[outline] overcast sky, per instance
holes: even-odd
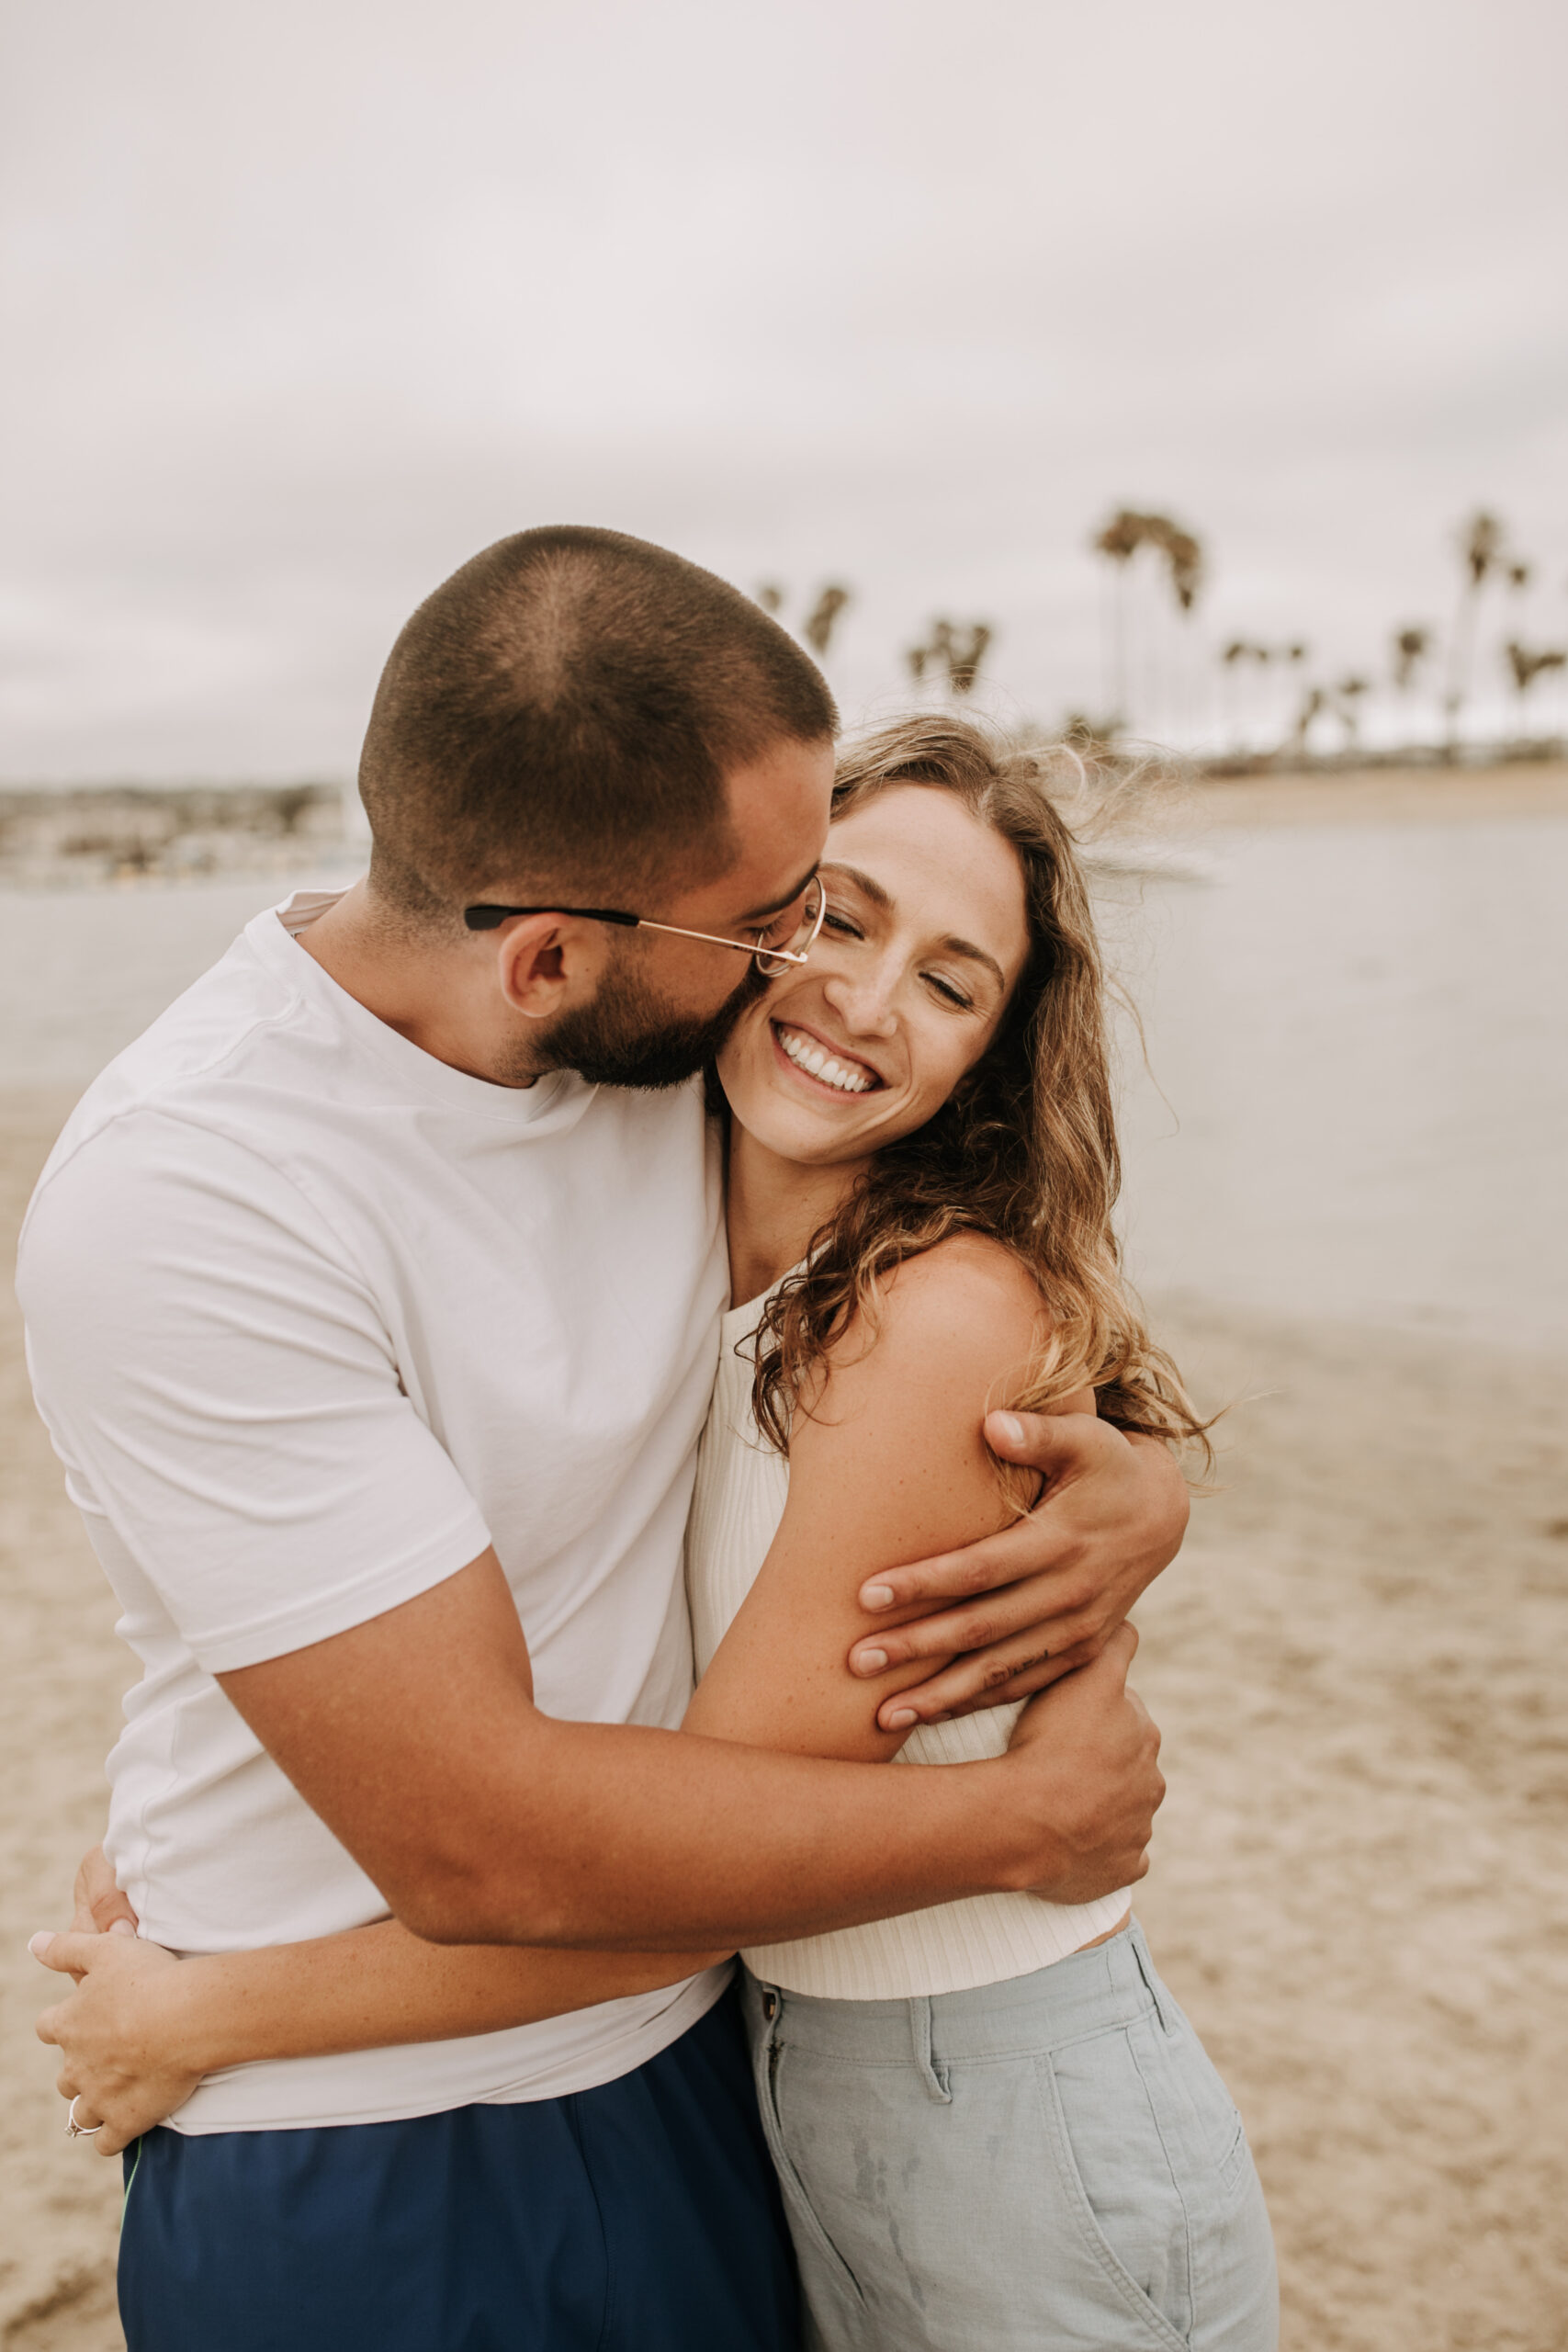
[[[776,578],[800,601],[831,576],[858,592],[829,667],[850,712],[899,693],[899,653],[940,611],[996,623],[992,697],[1043,719],[1104,704],[1103,585],[1087,540],[1115,504],[1159,505],[1201,535],[1211,569],[1190,634],[1207,662],[1229,635],[1310,639],[1315,673],[1383,670],[1393,624],[1448,618],[1455,525],[1480,502],[1498,508],[1538,578],[1487,629],[1568,644],[1568,12],[1560,0],[280,0],[243,11],[198,0],[10,0],[0,66],[6,509],[0,541],[0,776],[25,778],[348,774],[383,654],[410,607],[466,555],[506,531],[549,519],[596,520],[664,541],[749,587]]]

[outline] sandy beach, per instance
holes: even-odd
[[[1494,766],[1350,769],[1324,773],[1205,779],[1191,788],[1191,804],[1202,820],[1228,825],[1383,824],[1414,818],[1451,821],[1568,813],[1568,763],[1522,761]]]
[[[1568,2336],[1568,1883],[1561,1862],[1568,1798],[1563,1660],[1568,1649],[1568,1358],[1502,1353],[1455,1340],[1225,1308],[1178,1295],[1150,1303],[1206,1399],[1230,1401],[1219,1494],[1198,1504],[1188,1551],[1143,1607],[1138,1682],[1164,1729],[1170,1791],[1140,1908],[1160,1962],[1232,2085],[1250,2130],[1280,2239],[1288,2352],[1562,2352]],[[50,2060],[30,2031],[50,1984],[22,1951],[28,1931],[63,1920],[73,1864],[102,1823],[103,1768],[129,1667],[111,1633],[114,1611],[29,1401],[9,1282],[0,1301],[0,1562],[10,1679],[0,1799],[0,2346],[16,2352],[111,2352],[118,2168],[64,2139]],[[1496,813],[1495,790],[1531,797],[1526,814],[1568,808],[1561,770],[1410,778],[1307,779],[1205,787],[1206,812],[1225,822],[1294,821],[1304,794],[1320,816],[1398,818],[1401,796],[1443,794],[1445,814]],[[0,1218],[7,1265],[24,1200],[74,1090],[0,1090]]]
[[[1170,1301],[1162,1319],[1210,1396],[1244,1397],[1229,1418],[1223,1494],[1201,1503],[1187,1554],[1145,1604],[1138,1679],[1165,1730],[1171,1790],[1141,1909],[1166,1972],[1225,2073],[1247,2119],[1280,2236],[1290,2352],[1545,2352],[1568,2343],[1568,1896],[1560,1860],[1568,1802],[1562,1663],[1568,1642],[1568,1448],[1562,1403],[1568,1365],[1491,1361],[1346,1327],[1283,1325]],[[30,2034],[44,1980],[21,1950],[31,1928],[61,1919],[72,1867],[102,1817],[102,1767],[127,1675],[110,1604],[28,1398],[15,1307],[6,1296],[0,1393],[6,1442],[0,1498],[0,1564],[16,1703],[6,1713],[0,1871],[5,1922],[0,2120],[6,2243],[0,2263],[0,2345],[22,2352],[112,2352],[117,2168],[63,2138],[49,2057]],[[64,1103],[36,1093],[0,1102],[6,1244]]]

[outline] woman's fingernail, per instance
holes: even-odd
[[[39,1931],[28,1939],[27,1948],[28,1954],[36,1959],[42,1957],[43,1951],[52,1940],[52,1934],[49,1931]]]
[[[997,1413],[991,1418],[1004,1442],[1019,1447],[1023,1444],[1025,1434],[1022,1424],[1017,1416],[1010,1413]]]
[[[876,1674],[886,1669],[889,1662],[886,1653],[880,1648],[871,1647],[857,1650],[854,1660],[856,1670],[866,1675]]]
[[[107,1932],[111,1935],[133,1938],[137,1936],[137,1930],[130,1921],[123,1917],[118,1917],[112,1923]]]
[[[893,1711],[886,1719],[885,1728],[901,1729],[914,1724],[919,1719],[913,1711],[906,1708]]]
[[[861,1595],[862,1605],[869,1611],[879,1610],[892,1606],[896,1597],[892,1588],[883,1584],[872,1584],[863,1588]]]

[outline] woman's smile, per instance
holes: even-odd
[[[840,1046],[833,1046],[818,1033],[800,1023],[773,1020],[770,1023],[777,1057],[793,1076],[803,1080],[816,1090],[857,1096],[881,1088],[886,1082],[871,1066]]]

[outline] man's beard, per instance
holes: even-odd
[[[741,983],[715,1013],[700,1021],[670,1009],[618,959],[611,965],[592,1001],[558,1018],[542,1042],[549,1068],[573,1069],[592,1083],[649,1090],[668,1089],[685,1081],[716,1057],[742,1014],[764,994],[769,982],[752,964]]]

